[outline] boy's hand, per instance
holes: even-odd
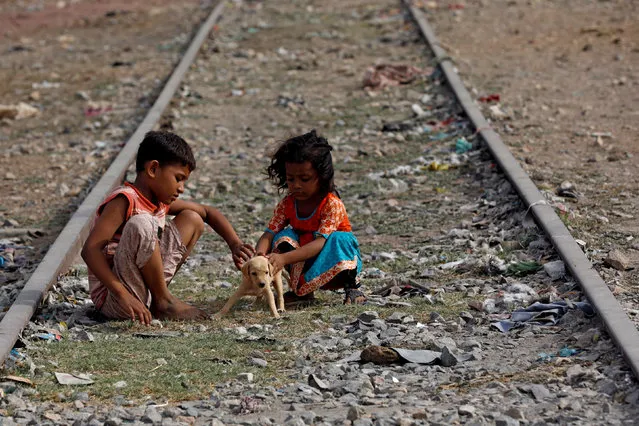
[[[284,263],[284,258],[283,254],[277,253],[272,253],[267,256],[271,265],[273,266],[274,270],[274,274],[275,274],[282,270],[286,263]]]
[[[241,268],[245,261],[247,261],[253,256],[255,252],[253,247],[249,244],[244,243],[240,242],[232,247],[231,250],[234,263],[237,269],[242,269]]]
[[[128,292],[126,292],[121,294],[119,298],[120,304],[123,309],[130,314],[131,319],[134,323],[137,319],[143,324],[147,325],[151,325],[152,315],[148,308],[134,296]]]

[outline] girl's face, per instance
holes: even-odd
[[[309,161],[306,161],[302,163],[285,163],[286,177],[286,181],[289,192],[296,200],[303,201],[307,200],[318,194],[320,189],[320,184],[317,172]]]

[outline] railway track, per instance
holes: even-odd
[[[0,324],[2,354],[36,385],[36,391],[10,390],[3,402],[15,418],[53,422],[123,421],[246,424],[340,423],[347,418],[355,424],[465,423],[506,424],[549,422],[585,424],[633,422],[639,391],[629,369],[636,369],[637,332],[553,212],[480,115],[435,40],[419,10],[390,1],[311,5],[251,2],[228,8],[219,22],[212,56],[196,58],[196,52],[225,7],[221,2],[203,26],[152,109],[109,170],[74,215]],[[338,295],[322,295],[322,306],[291,312],[279,322],[244,305],[221,323],[188,324],[166,323],[151,332],[131,323],[102,324],[88,314],[85,271],[79,266],[57,281],[73,262],[94,208],[108,190],[121,181],[143,134],[155,126],[170,101],[174,109],[161,118],[192,143],[200,160],[186,196],[217,205],[247,240],[259,234],[277,198],[257,172],[266,164],[265,151],[274,141],[316,126],[334,146],[339,186],[362,247],[365,263],[363,283],[372,300],[368,307],[340,308]],[[219,241],[208,235],[174,284],[175,293],[212,311],[220,307],[238,277]],[[382,344],[396,348],[425,349],[454,355],[431,366],[413,362],[387,365],[359,364],[344,360],[366,346]],[[492,325],[536,300],[569,303],[567,313],[553,325],[521,327],[503,334]],[[385,88],[362,88],[363,71],[381,61],[389,65],[415,65],[418,69],[409,83]],[[53,374],[59,372],[91,374],[89,391],[63,390]],[[588,295],[600,314],[594,319],[574,305]],[[422,32],[434,47],[435,58],[423,43]],[[162,343],[140,343],[144,337],[158,337]],[[25,348],[11,351],[18,337]],[[98,408],[105,400],[119,408]],[[64,335],[62,342],[38,343]],[[24,406],[10,396],[27,397]],[[560,255],[569,274],[561,273]],[[56,398],[74,406],[48,402]],[[30,321],[41,298],[44,304]],[[619,344],[619,352],[603,329]]]

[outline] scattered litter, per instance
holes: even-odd
[[[37,333],[32,336],[34,337],[42,340],[51,341],[58,341],[62,340],[62,336],[58,333],[52,332],[48,332],[50,333]]]
[[[420,117],[426,115],[426,112],[422,109],[420,105],[416,104],[411,105],[411,109],[415,115],[415,116]]]
[[[575,187],[572,183],[568,181],[563,181],[560,185],[556,190],[557,195],[563,197],[572,198],[577,199],[581,195],[577,192]]]
[[[450,134],[449,134],[445,132],[440,132],[432,136],[431,134],[429,137],[429,139],[433,141],[438,141],[445,140],[450,138]]]
[[[178,337],[182,334],[179,332],[175,332],[168,331],[164,332],[138,332],[133,334],[133,337],[148,338],[163,338]]]
[[[565,358],[573,356],[578,354],[582,351],[580,349],[576,349],[565,347],[561,348],[556,354],[550,354],[543,352],[539,354],[538,360],[548,362],[557,357]]]
[[[385,297],[392,295],[397,295],[401,297],[428,296],[431,293],[429,288],[411,280],[411,283],[397,284],[392,284],[374,292],[373,294],[378,295]]]
[[[87,385],[95,383],[88,375],[84,374],[74,374],[54,372],[55,376],[58,382],[63,385]]]
[[[507,118],[508,114],[503,111],[498,104],[497,104],[489,106],[489,111],[492,118],[496,119],[500,119]]]
[[[419,76],[428,74],[431,70],[424,70],[408,65],[401,65],[381,64],[374,67],[370,67],[366,70],[363,81],[363,86],[375,89],[382,89],[388,86],[396,86],[402,84],[409,84]]]
[[[371,362],[379,365],[392,364],[398,362],[405,362],[428,365],[433,364],[439,364],[443,366],[452,366],[457,364],[458,360],[449,350],[445,345],[441,352],[429,350],[418,350],[379,346],[374,345],[366,348],[359,353],[359,359],[354,356],[348,357],[352,361]]]
[[[512,329],[524,326],[528,324],[533,325],[555,325],[562,316],[566,314],[568,310],[577,308],[584,312],[586,316],[591,317],[596,313],[588,302],[568,302],[559,301],[547,304],[537,302],[526,308],[517,310],[512,313],[511,319],[497,322],[490,324],[505,333]]]
[[[314,374],[310,374],[308,378],[308,385],[312,387],[316,388],[320,390],[326,390],[330,389],[330,386],[322,380],[316,375]]]
[[[491,102],[499,102],[500,100],[500,95],[498,94],[490,94],[492,95],[483,96],[478,98],[479,101],[482,102],[488,103]]]
[[[32,83],[32,88],[35,89],[46,89],[57,88],[61,87],[59,82],[50,82],[45,80],[40,83]]]
[[[34,386],[34,384],[30,379],[19,376],[12,375],[8,375],[6,376],[2,376],[0,379],[6,381],[12,381],[18,383],[26,384],[30,386]]]
[[[506,274],[521,277],[528,275],[533,274],[540,270],[543,266],[535,261],[523,261],[508,265],[507,269]]]
[[[26,118],[33,117],[39,114],[40,112],[38,109],[24,102],[20,102],[19,104],[15,105],[4,105],[0,104],[0,119],[4,119],[19,120]]]
[[[472,143],[469,142],[463,137],[459,138],[458,138],[456,142],[456,146],[455,150],[457,154],[462,154],[466,152],[471,150],[473,146]]]
[[[84,111],[85,117],[93,117],[101,115],[105,113],[110,112],[114,109],[112,106],[106,103],[102,102],[96,102],[90,101]]]
[[[430,163],[427,167],[428,170],[433,171],[444,171],[449,170],[450,167],[449,164],[441,163],[440,162],[435,160]]]

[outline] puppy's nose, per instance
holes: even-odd
[[[262,282],[261,282],[257,285],[261,288],[264,288],[266,284]]]

